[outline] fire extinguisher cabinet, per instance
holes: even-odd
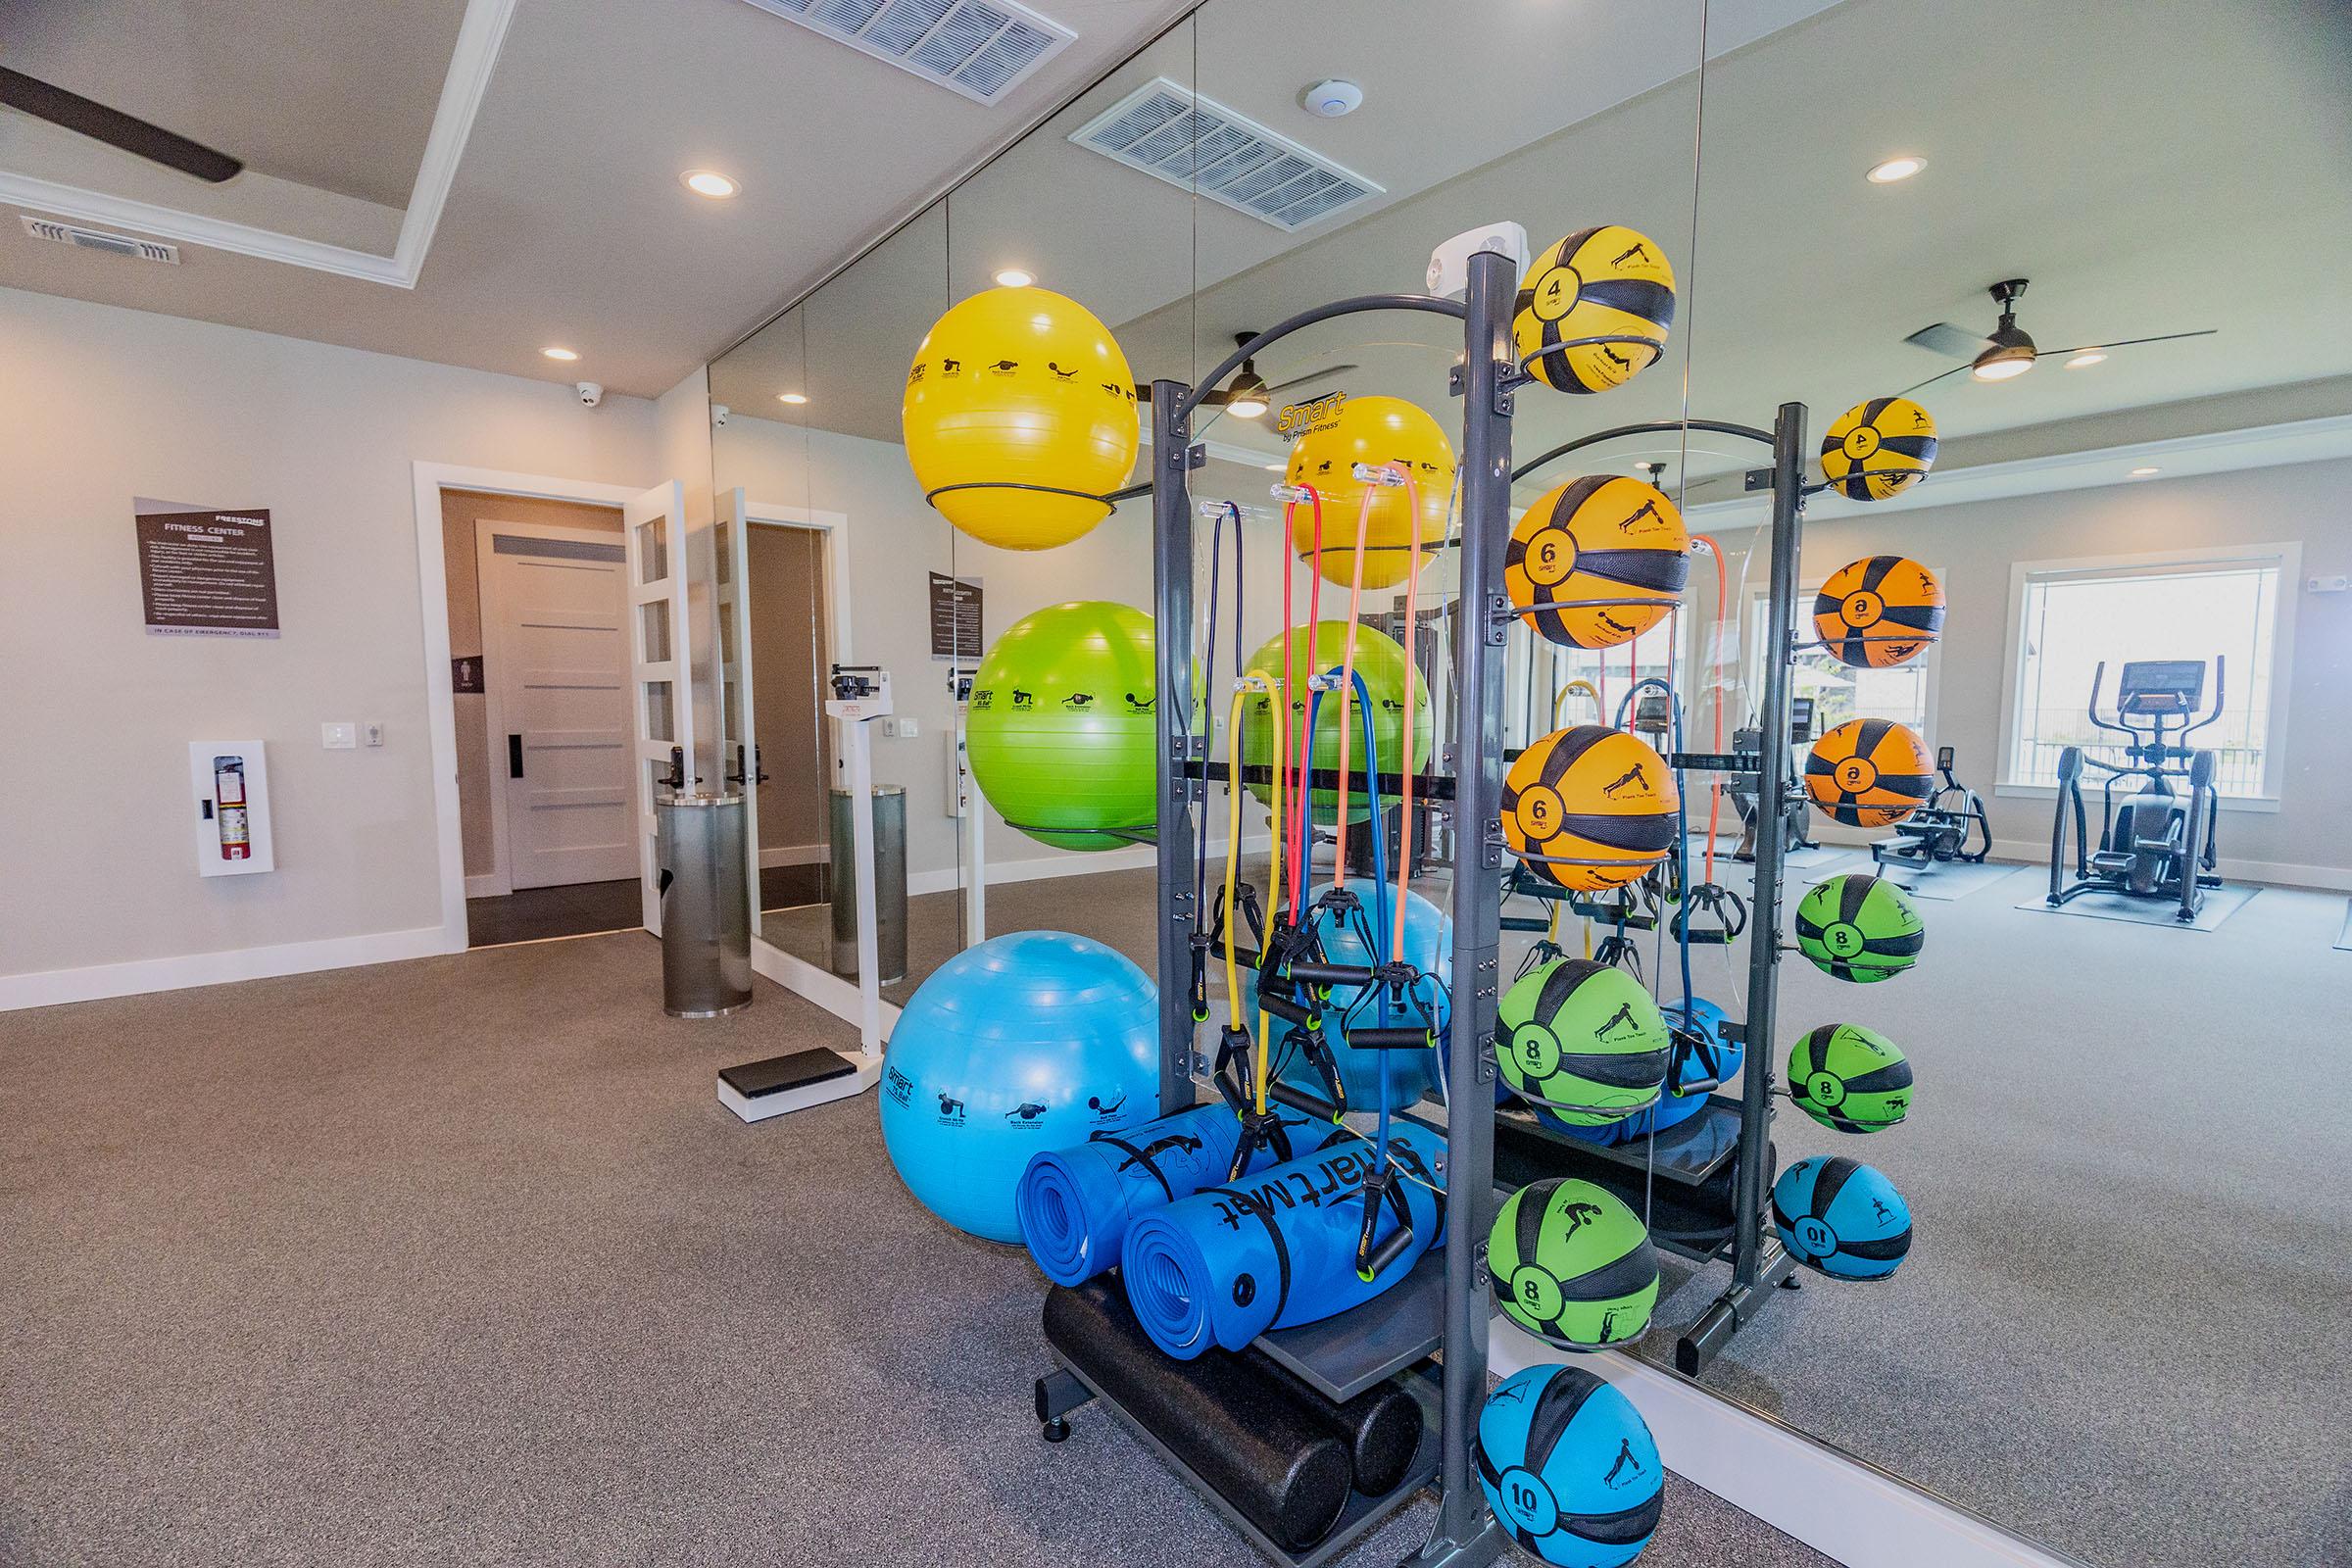
[[[752,1003],[751,913],[746,853],[746,807],[741,793],[680,793],[659,797],[656,805],[665,1013],[679,1017],[717,1017],[733,1013]]]

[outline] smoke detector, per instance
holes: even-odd
[[[1300,97],[1301,107],[1321,118],[1340,118],[1360,107],[1364,98],[1363,90],[1355,83],[1335,78],[1318,82],[1304,89]]]

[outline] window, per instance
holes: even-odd
[[[2280,545],[2182,556],[2123,557],[2101,562],[2025,563],[2016,567],[2012,623],[2019,629],[2010,688],[2003,783],[2014,786],[2054,787],[2060,753],[2070,745],[2108,761],[2123,761],[2121,738],[2092,724],[2086,710],[2097,667],[2106,664],[2098,705],[2110,716],[2123,663],[2146,660],[2201,660],[2209,666],[2204,700],[2213,701],[2211,662],[2226,660],[2225,710],[2218,720],[2198,731],[2192,744],[2218,753],[2217,786],[2224,798],[2272,798],[2279,721],[2274,699],[2283,692],[2280,584],[2297,575],[2299,547]]]
[[[1928,742],[1933,713],[1934,673],[1939,645],[1932,645],[1927,654],[1901,665],[1886,668],[1858,668],[1847,666],[1819,646],[1800,647],[1792,662],[1792,693],[1812,699],[1815,705],[1814,733],[1819,736],[1837,725],[1857,718],[1881,718],[1900,723]],[[1747,701],[1751,710],[1761,702],[1770,592],[1760,590],[1751,595],[1749,623],[1756,631],[1749,641]],[[1799,637],[1811,639],[1811,609],[1820,581],[1806,582],[1797,596]]]

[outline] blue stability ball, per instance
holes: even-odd
[[[1649,1429],[1630,1399],[1610,1384],[1579,1367],[1551,1364],[1530,1367],[1503,1380],[1487,1397],[1478,1424],[1475,1458],[1481,1483],[1494,1511],[1520,1545],[1545,1563],[1582,1568],[1619,1568],[1639,1555],[1656,1529],[1662,1508],[1662,1466]]]
[[[907,1004],[888,1043],[881,1083],[880,1121],[889,1156],[911,1194],[941,1219],[971,1234],[1006,1244],[1021,1241],[1014,1200],[1016,1185],[1031,1156],[1157,1116],[1156,987],[1137,964],[1106,945],[1070,934],[1030,930],[994,938],[958,954],[926,980]]]
[[[1892,1274],[1908,1253],[1913,1236],[1908,1206],[1888,1179],[1873,1167],[1842,1156],[1814,1156],[1799,1160],[1784,1170],[1774,1184],[1771,1206],[1774,1225],[1784,1245],[1802,1263],[1828,1276],[1844,1279],[1879,1279]]]
[[[1440,1064],[1437,1051],[1355,1051],[1343,1047],[1335,1038],[1333,1046],[1349,1110],[1376,1110],[1383,1071],[1387,1075],[1391,1107],[1400,1110],[1423,1098],[1437,1083]],[[1424,973],[1434,972],[1450,988],[1452,932],[1450,917],[1423,896],[1408,891],[1403,958]],[[1324,912],[1312,916],[1328,962],[1359,965],[1374,962],[1354,925]],[[1320,1075],[1302,1054],[1294,1054],[1279,1075],[1283,1080],[1319,1097],[1327,1092]],[[1368,923],[1377,919],[1384,904],[1392,928],[1395,916],[1393,884],[1382,896],[1367,879],[1350,882]],[[1342,987],[1333,989],[1326,1014],[1327,1028],[1335,1028],[1340,1014],[1354,1003],[1361,988]],[[1257,1027],[1255,972],[1243,975],[1245,1019],[1253,1034]],[[1420,994],[1432,1004],[1441,1039],[1450,1014],[1443,998],[1424,983]],[[1421,1022],[1419,1010],[1408,1006],[1390,1009],[1385,1021],[1395,1026]],[[1367,1005],[1358,1021],[1378,1025],[1384,1021],[1378,1004]],[[1280,1039],[1288,1027],[1281,1019],[1270,1019],[1280,1061]]]
[[[1672,1089],[1706,1082],[1710,1075],[1700,1053],[1679,1045],[1672,1054],[1671,1079],[1655,1105],[1620,1121],[1601,1126],[1576,1126],[1557,1119],[1541,1106],[1530,1105],[1538,1117],[1552,1130],[1608,1148],[1668,1130],[1697,1114],[1709,1097],[1709,1092],[1676,1095]],[[1729,1021],[1722,1009],[1708,1000],[1695,999],[1661,1006],[1670,1028],[1694,1030],[1711,1039],[1723,1081],[1736,1084],[1744,1058],[1741,1047],[1723,1033]]]

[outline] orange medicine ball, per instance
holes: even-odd
[[[1672,498],[1643,481],[1621,475],[1592,475],[1565,482],[1539,499],[1516,523],[1505,555],[1505,590],[1529,625],[1553,643],[1589,650],[1617,646],[1638,636],[1662,620],[1688,583],[1690,538]]]
[[[1626,885],[1665,858],[1675,840],[1678,797],[1672,774],[1659,755],[1639,737],[1598,725],[1581,725],[1544,736],[1518,758],[1507,770],[1501,796],[1500,822],[1508,848],[1548,881],[1573,890],[1598,890]]]
[[[1909,662],[1937,639],[1945,619],[1946,594],[1935,574],[1915,560],[1882,554],[1850,563],[1830,576],[1818,592],[1813,609],[1815,630],[1825,651],[1847,666],[1883,668]]]
[[[1927,799],[1932,785],[1931,761],[1921,739],[1907,727],[1889,720],[1867,718],[1840,723],[1814,743],[1805,764],[1804,783],[1813,803],[1837,821],[1847,826],[1885,827],[1906,818]]]

